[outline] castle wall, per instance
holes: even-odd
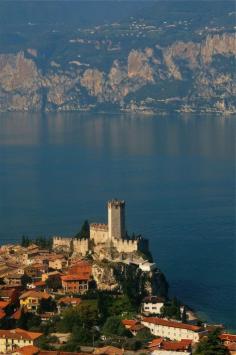
[[[53,249],[60,249],[69,251],[71,247],[72,238],[67,238],[58,236],[54,236],[56,237],[53,237]]]
[[[117,252],[131,253],[139,250],[139,244],[137,240],[125,240],[113,239],[112,242],[113,246],[119,251]]]
[[[83,256],[84,256],[88,253],[89,249],[89,240],[84,238],[85,239],[73,239],[73,245],[72,243],[73,251],[74,252],[80,254]]]
[[[101,244],[101,243],[103,244],[108,242],[108,226],[104,224],[91,224],[90,227],[90,239],[93,240],[95,245]]]

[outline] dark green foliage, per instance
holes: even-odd
[[[188,322],[187,321],[187,317],[186,308],[184,305],[183,310],[181,316],[181,321],[184,323]]]
[[[53,345],[51,344],[53,344],[58,340],[57,337],[48,335],[44,335],[42,336],[36,340],[36,347],[37,345],[40,349],[47,350],[53,350],[55,349]]]
[[[57,308],[55,300],[54,300],[51,298],[47,299],[41,299],[40,304],[39,313],[52,312],[56,311]]]
[[[157,296],[164,298],[167,298],[168,296],[169,285],[166,279],[164,274],[161,271],[158,275],[158,285]]]
[[[171,318],[178,320],[181,320],[181,317],[180,304],[176,298],[172,298],[174,299],[170,302],[168,302],[162,307],[161,311],[161,315],[164,317]]]
[[[25,274],[23,275],[22,275],[21,279],[21,283],[24,289],[25,287],[26,289],[27,284],[31,284],[32,282],[32,278],[29,276]]]
[[[52,291],[56,291],[62,287],[61,280],[59,277],[49,277],[46,281],[46,285],[48,288],[54,290]]]
[[[36,244],[38,246],[42,249],[51,249],[52,245],[52,239],[50,238],[40,237],[42,236],[37,237],[34,239],[32,239],[28,237],[23,235],[22,237],[21,244],[22,247],[27,247],[32,244]]]
[[[209,334],[208,336],[202,338],[196,349],[197,350],[193,353],[196,355],[225,355],[229,354],[229,352],[225,346],[222,343],[219,337],[220,331],[217,329]]]
[[[108,318],[107,319],[102,329],[103,334],[107,336],[115,336],[113,335],[120,336],[131,336],[131,334],[123,325],[121,321],[121,317],[117,316],[112,316]]]
[[[29,312],[24,312],[24,311],[22,308],[21,316],[19,320],[17,322],[17,327],[28,330],[38,330],[41,323],[41,320],[39,316]]]
[[[76,235],[77,238],[84,238],[88,239],[90,236],[90,229],[88,220],[85,220],[82,226],[81,227],[80,231]]]

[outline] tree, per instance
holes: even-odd
[[[29,276],[25,274],[24,273],[21,277],[21,284],[25,290],[26,286],[27,288],[27,284],[31,284],[32,282],[32,278]]]
[[[184,323],[188,322],[187,321],[187,317],[188,319],[186,311],[186,307],[184,305],[183,310],[181,316],[181,321]]]
[[[51,299],[53,298],[47,298],[49,299],[42,298],[40,301],[39,313],[50,312],[54,312],[56,309],[57,308],[55,300]]]
[[[54,292],[58,290],[59,289],[61,289],[62,285],[60,277],[49,277],[46,281],[46,285],[50,290],[51,288]]]
[[[20,328],[27,330],[32,329],[38,329],[41,323],[41,321],[40,317],[34,314],[29,312],[25,312],[23,308],[21,311],[21,316],[19,320],[17,322],[17,327]]]
[[[112,316],[108,318],[107,319],[102,330],[105,336],[112,336],[114,335],[119,336],[130,336],[131,334],[123,325],[121,321],[121,318],[117,316]]]
[[[161,315],[164,317],[171,318],[179,320],[181,320],[181,315],[180,304],[176,298],[172,298],[174,299],[172,301],[165,304],[164,305],[161,309]]]
[[[21,239],[21,246],[24,247],[28,247],[30,245],[30,241],[28,237],[24,235],[23,235]]]
[[[226,355],[230,354],[228,350],[222,343],[219,337],[220,331],[221,330],[217,329],[216,330],[212,332],[207,336],[202,338],[197,347],[195,352],[193,353],[196,355]]]
[[[90,228],[88,220],[87,221],[86,219],[81,227],[80,231],[76,235],[77,238],[84,238],[88,239],[90,236]]]

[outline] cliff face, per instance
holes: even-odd
[[[92,271],[94,279],[97,284],[99,289],[105,291],[112,291],[127,292],[127,286],[128,288],[128,292],[133,292],[137,295],[143,296],[157,294],[164,297],[167,297],[168,287],[163,275],[158,269],[150,272],[145,272],[141,270],[133,264],[118,263],[114,263],[107,261],[95,261],[93,264]]]
[[[82,66],[80,62],[70,61],[65,65],[52,61],[47,70],[43,70],[41,64],[43,60],[34,48],[14,54],[0,54],[0,111],[51,111],[116,109],[127,111],[160,111],[164,110],[236,112],[236,85],[234,68],[236,52],[236,37],[234,33],[207,35],[201,42],[185,41],[177,41],[163,48],[157,43],[151,47],[131,49],[124,57],[120,56],[104,69],[88,64]]]

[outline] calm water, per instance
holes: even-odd
[[[151,249],[158,264],[165,273],[171,285],[171,291],[187,303],[201,311],[203,316],[214,322],[224,322],[227,326],[235,329],[235,288],[234,199],[235,176],[234,171],[234,140],[235,118],[181,116],[171,117],[111,116],[107,115],[51,114],[46,116],[22,114],[1,114],[0,119],[0,243],[18,241],[23,233],[30,236],[60,234],[70,235],[77,232],[83,220],[87,218],[91,221],[106,221],[105,202],[112,197],[124,198],[127,202],[127,220],[129,231],[140,232],[150,239]]]

